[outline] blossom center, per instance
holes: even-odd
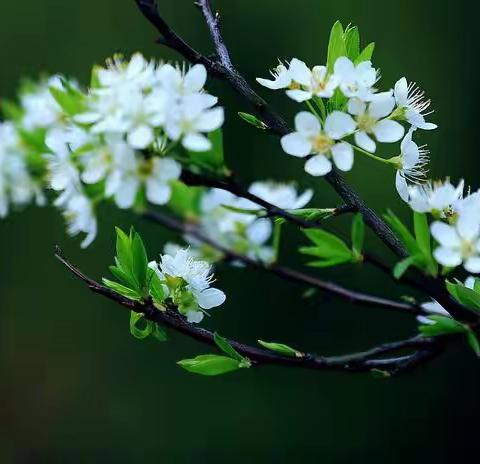
[[[463,240],[460,246],[460,250],[463,257],[467,258],[473,255],[475,251],[475,247],[473,243],[471,241],[467,240]]]
[[[312,141],[313,148],[316,153],[325,153],[331,149],[334,143],[334,141],[326,135],[324,134],[320,134],[316,136],[315,136]]]
[[[372,132],[374,126],[376,125],[377,121],[374,117],[367,113],[366,113],[359,115],[357,118],[357,122],[359,130],[366,132]]]
[[[150,176],[153,170],[154,165],[153,162],[153,158],[151,158],[145,160],[139,164],[138,169],[138,174],[141,178],[146,179]]]
[[[294,81],[291,81],[293,82],[289,85],[289,89],[292,90],[300,90],[301,88],[300,84]]]

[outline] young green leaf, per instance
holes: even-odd
[[[419,246],[415,238],[408,229],[390,209],[384,217],[387,222],[405,246],[410,255],[420,255],[422,254]]]
[[[360,213],[355,215],[352,224],[351,236],[352,240],[352,248],[353,252],[357,255],[361,255],[362,253],[364,243],[365,231],[365,227],[363,217]]]
[[[410,256],[400,261],[394,266],[393,273],[395,279],[400,279],[407,270],[412,266],[416,264],[418,258],[415,256]]]
[[[103,278],[102,280],[103,284],[115,292],[129,299],[137,301],[142,301],[142,296],[137,291],[127,287],[123,285],[116,282],[111,281],[107,279]]]
[[[465,306],[476,311],[480,311],[480,293],[467,287],[457,280],[456,283],[446,281],[446,285],[447,289],[452,296],[452,297]]]
[[[343,56],[347,56],[347,51],[344,38],[344,32],[343,27],[340,21],[336,21],[331,30],[329,42],[328,46],[327,65],[328,70],[331,74],[333,72],[335,63],[338,58]]]
[[[365,61],[371,61],[375,47],[375,43],[371,42],[373,43],[368,44],[354,61],[354,64],[358,64]]]
[[[168,204],[168,206],[174,213],[183,218],[195,218],[199,216],[200,212],[200,201],[205,189],[197,187],[190,187],[179,181],[173,181],[171,184],[172,191],[171,198]]]
[[[85,96],[79,91],[75,89],[70,85],[64,90],[54,87],[50,87],[50,92],[53,97],[58,104],[66,114],[70,116],[74,116],[84,111],[86,107],[85,102]],[[64,86],[65,88],[65,81]]]
[[[427,317],[436,323],[432,324],[421,325],[419,328],[422,334],[429,336],[436,336],[449,334],[464,333],[468,332],[468,328],[459,322],[451,318],[446,316],[433,315]]]
[[[332,234],[326,231],[318,229],[307,229],[303,230],[304,234],[315,244],[315,248],[317,251],[315,256],[328,258],[332,257],[347,256],[351,257],[351,251],[344,241]]]
[[[246,122],[251,125],[259,129],[264,130],[268,129],[268,127],[265,123],[255,116],[251,114],[243,112],[238,112],[238,116]]]
[[[140,340],[146,339],[151,334],[154,329],[155,324],[150,321],[146,320],[142,314],[131,311],[130,314],[130,331],[132,335],[136,338]]]
[[[476,335],[470,328],[467,333],[467,342],[472,349],[478,358],[479,356],[480,358],[480,344]]]
[[[148,259],[146,250],[143,241],[138,233],[136,233],[132,228],[131,235],[132,250],[133,264],[133,271],[137,281],[140,289],[144,289],[146,286],[146,280],[148,265]]]
[[[344,39],[346,48],[346,56],[353,62],[356,60],[360,53],[360,37],[359,30],[357,26],[348,26],[345,31],[344,35]]]
[[[153,322],[153,328],[152,335],[157,341],[164,342],[168,340],[167,334],[165,330],[157,324]]]
[[[279,343],[271,342],[266,342],[258,339],[258,343],[269,350],[279,353],[286,356],[301,358],[304,357],[304,353],[296,350],[287,345]]]
[[[179,365],[184,369],[192,373],[208,376],[215,376],[235,371],[242,368],[241,363],[237,360],[228,357],[211,354],[197,356],[196,358],[182,360],[177,363]]]
[[[153,300],[156,305],[161,305],[164,301],[166,296],[164,288],[162,283],[157,275],[154,270],[148,269],[147,277],[148,283],[148,288],[149,294]]]
[[[224,156],[223,137],[223,133],[221,128],[220,128],[210,133],[209,133],[208,137],[211,143],[211,149],[207,151],[197,152],[191,154],[191,156],[195,161],[205,165],[217,171],[224,167]]]
[[[241,361],[245,358],[237,352],[230,344],[227,340],[227,339],[221,336],[217,333],[215,331],[214,336],[214,340],[217,345],[220,349],[221,350],[230,357],[237,360],[237,361]]]

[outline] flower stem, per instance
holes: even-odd
[[[371,153],[355,145],[352,145],[355,150],[364,155],[379,162],[390,165],[391,167],[394,163],[388,159],[382,158]]]

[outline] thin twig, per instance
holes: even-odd
[[[252,268],[276,275],[282,279],[306,285],[309,287],[318,289],[325,292],[336,295],[353,303],[371,307],[377,307],[400,311],[416,315],[424,313],[422,309],[419,305],[411,304],[392,300],[351,290],[331,282],[325,281],[313,276],[276,264],[269,264],[238,253],[226,247],[212,239],[202,231],[198,224],[186,223],[170,215],[158,211],[150,210],[142,214],[145,218],[179,233],[194,238],[199,241],[210,246],[223,254],[224,258],[228,261],[240,262]]]
[[[361,372],[366,372],[378,369],[397,374],[406,369],[422,364],[427,359],[418,355],[422,352],[427,352],[432,356],[439,354],[438,347],[441,340],[417,336],[397,342],[382,344],[368,351],[339,356],[325,357],[312,354],[299,352],[299,357],[289,357],[232,340],[227,340],[241,355],[246,357],[251,361],[253,366],[272,364],[328,371]],[[67,268],[72,274],[87,284],[91,290],[104,296],[130,310],[143,315],[146,319],[175,330],[200,342],[216,347],[213,333],[190,323],[176,311],[174,307],[170,307],[165,311],[158,310],[149,302],[136,302],[123,297],[88,277],[66,259],[61,250],[57,247],[56,256]],[[401,352],[413,349],[412,353],[386,359],[384,356]]]

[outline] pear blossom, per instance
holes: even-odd
[[[313,97],[328,98],[332,97],[338,85],[336,76],[328,74],[328,69],[324,66],[314,66],[311,71],[306,66],[297,70],[297,74],[293,74],[291,73],[296,82],[300,82],[300,88],[294,88],[286,91],[287,96],[298,102],[303,102],[309,100]]]
[[[406,202],[408,202],[410,198],[409,189],[409,182],[413,184],[417,184],[422,181],[425,176],[425,167],[428,163],[429,157],[429,153],[426,149],[418,147],[418,146],[412,139],[414,129],[412,127],[401,142],[401,154],[399,157],[399,167],[396,176],[396,188],[401,198]]]
[[[441,264],[448,267],[456,267],[463,263],[464,268],[470,273],[480,273],[480,218],[462,214],[454,225],[449,225],[443,222],[437,221],[431,225],[431,233],[440,246],[434,250],[434,258]]]
[[[40,206],[45,205],[45,198],[39,184],[31,175],[28,169],[26,157],[26,152],[22,149],[17,132],[13,124],[9,122],[0,123],[0,217],[6,217],[10,209],[10,205],[17,207],[25,206],[33,200]]]
[[[319,176],[327,174],[332,170],[332,159],[337,168],[343,171],[349,171],[353,165],[353,147],[348,143],[339,141],[346,136],[354,132],[356,125],[351,116],[339,111],[335,111],[327,116],[323,129],[320,120],[309,112],[299,112],[295,118],[295,127],[296,131],[282,137],[281,144],[284,151],[290,155],[302,158],[314,154],[305,164],[305,171],[314,176]]]
[[[165,129],[166,133],[171,140],[176,141],[181,140],[182,145],[188,150],[200,152],[201,151],[208,151],[212,146],[210,140],[203,134],[214,131],[222,126],[224,121],[224,109],[220,107],[211,108],[216,104],[216,99],[208,95],[198,93],[183,97],[177,107],[166,120]]]
[[[414,127],[425,130],[432,130],[438,127],[436,124],[426,122],[424,117],[432,113],[425,113],[431,104],[430,100],[426,100],[424,92],[417,87],[415,83],[408,83],[405,77],[403,77],[395,84],[394,91],[394,95],[397,107],[400,112],[400,116],[409,122]]]
[[[165,254],[161,256],[159,264],[153,262],[149,264],[149,267],[154,270],[162,281],[165,281],[170,291],[170,296],[186,316],[188,321],[194,323],[199,323],[203,318],[204,311],[221,305],[226,301],[226,296],[224,292],[216,288],[210,287],[214,280],[211,265],[205,261],[200,260],[191,254],[190,249],[177,249],[173,255]],[[194,300],[193,302],[189,300],[188,296],[192,296]]]
[[[87,235],[81,243],[81,248],[86,248],[95,240],[97,233],[97,222],[91,200],[80,191],[67,190],[70,195],[63,195],[57,199],[55,203],[62,211],[67,224],[67,233],[73,237],[80,233],[84,233]]]
[[[378,79],[378,73],[372,66],[371,61],[365,61],[355,65],[351,60],[346,57],[339,57],[336,61],[334,67],[334,76],[342,92],[346,97],[351,98],[355,97],[363,101],[371,101],[375,91],[373,87]]]
[[[376,151],[376,144],[372,137],[372,134],[378,142],[387,143],[391,143],[396,142],[404,136],[404,129],[402,125],[396,121],[391,120],[387,118],[392,112],[396,102],[390,92],[375,95],[370,103],[366,103],[358,98],[353,98],[348,101],[348,112],[355,116],[358,129],[354,137],[357,145],[367,151],[372,153]]]
[[[438,217],[443,218],[450,216],[454,211],[455,208],[461,208],[459,201],[463,198],[464,184],[463,180],[455,187],[448,178],[444,181],[429,182],[425,184],[412,186],[408,190],[408,203],[413,210],[420,213],[431,213]]]
[[[305,63],[297,58],[293,58],[290,62],[287,68],[280,60],[277,67],[270,72],[274,80],[272,80],[261,78],[256,79],[259,84],[272,90],[287,89],[298,89],[303,82],[306,85],[309,81],[308,76],[309,70]],[[300,80],[300,82],[294,80],[294,76]]]
[[[167,63],[160,66],[157,70],[155,75],[157,84],[164,88],[169,93],[180,97],[194,94],[202,92],[207,80],[207,72],[205,66],[201,64],[196,64],[186,71]]]
[[[270,203],[282,209],[289,210],[301,209],[307,205],[313,196],[313,190],[309,189],[301,194],[299,194],[294,186],[290,184],[280,184],[273,182],[255,182],[249,187],[249,192]]]

